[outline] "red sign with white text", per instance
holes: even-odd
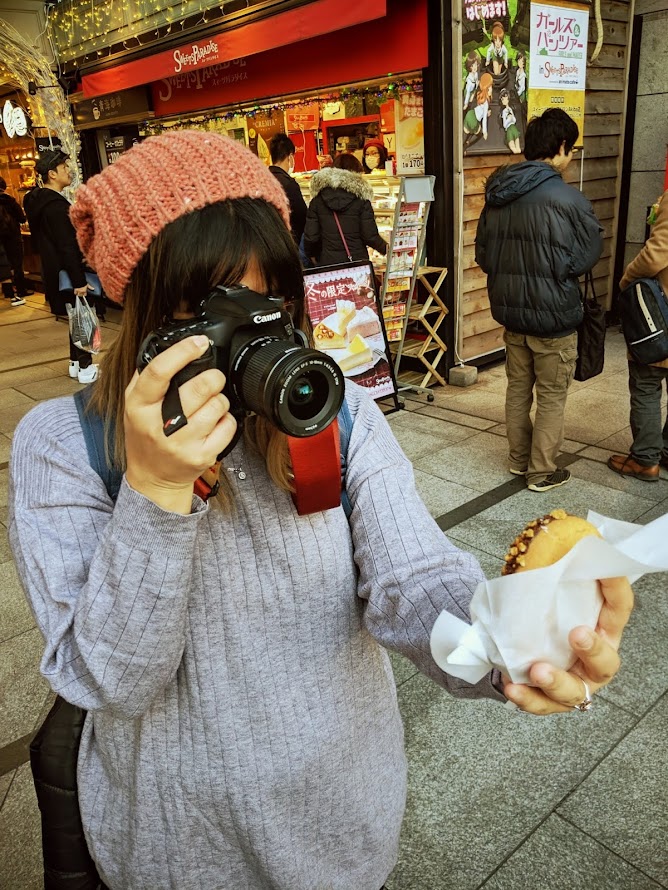
[[[355,0],[316,0],[306,5],[271,16],[256,22],[230,29],[205,40],[197,41],[174,50],[168,50],[105,70],[86,75],[81,79],[84,97],[89,98],[155,81],[161,78],[192,72],[212,65],[261,52],[384,16],[386,12],[386,0],[365,0],[364,4]]]
[[[388,0],[388,15],[383,19],[266,52],[232,60],[161,80],[152,85],[155,117],[161,117],[314,89],[321,89],[331,85],[375,78],[388,72],[408,72],[422,69],[428,65],[427,36],[427,1],[420,0],[407,4],[397,0]]]

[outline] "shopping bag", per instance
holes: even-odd
[[[606,328],[606,312],[596,299],[593,282],[593,277],[590,271],[587,275],[585,286],[585,295],[583,303],[584,315],[583,320],[577,332],[577,346],[578,354],[574,376],[574,380],[583,381],[598,375],[603,372]]]
[[[74,345],[85,351],[95,354],[99,352],[101,347],[101,332],[96,312],[89,304],[85,297],[76,295],[74,307],[69,302],[66,306],[69,319],[70,335]]]

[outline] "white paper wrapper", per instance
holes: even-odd
[[[559,668],[569,669],[575,659],[567,640],[570,630],[579,625],[596,626],[602,602],[596,579],[626,576],[632,581],[647,573],[668,571],[668,514],[644,526],[619,521],[590,512],[587,518],[601,532],[602,539],[590,536],[580,540],[572,550],[557,563],[547,568],[523,572],[483,582],[478,586],[471,602],[471,626],[444,610],[435,622],[431,636],[431,652],[442,671],[475,684],[494,667],[499,669],[517,683],[528,683],[528,669],[536,661],[546,661]]]

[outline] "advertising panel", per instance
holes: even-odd
[[[347,378],[368,389],[374,399],[395,395],[397,391],[377,293],[372,263],[363,262],[304,271],[307,313],[313,326],[315,346],[335,360]]]
[[[524,133],[527,121],[527,106],[529,58],[529,3],[525,0],[482,2],[478,0],[463,0],[462,39],[462,79],[463,149],[465,155],[495,153],[521,154],[524,146]]]
[[[533,2],[531,6],[531,55],[533,62],[529,76],[530,97],[529,112],[531,116],[538,115],[548,108],[558,107],[570,115],[578,125],[580,137],[576,145],[582,145],[584,128],[586,66],[589,9],[555,2],[547,4]]]

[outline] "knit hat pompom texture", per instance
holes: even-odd
[[[83,255],[98,274],[106,294],[115,302],[123,303],[125,290],[134,270],[152,241],[164,227],[185,214],[223,200],[246,197],[262,199],[275,206],[289,228],[289,211],[286,196],[279,182],[252,152],[231,138],[212,133],[184,130],[149,138],[124,153],[101,173],[92,177],[78,189],[70,214]]]

